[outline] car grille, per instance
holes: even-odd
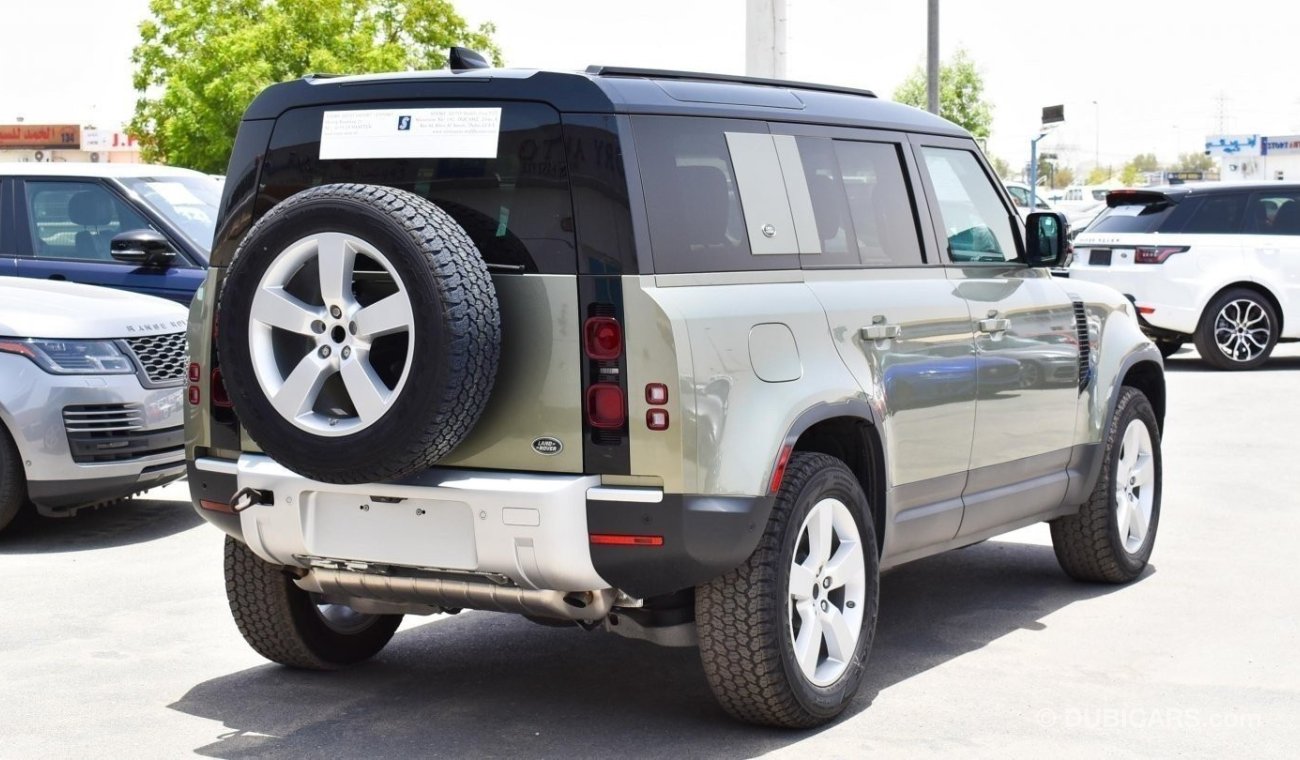
[[[131,338],[125,339],[137,360],[144,370],[149,382],[155,385],[178,383],[182,381],[185,375],[187,360],[187,350],[185,332]]]
[[[181,451],[184,443],[184,432],[181,426],[145,431],[145,410],[138,404],[72,405],[63,409],[63,420],[73,461],[80,464],[122,461]]]

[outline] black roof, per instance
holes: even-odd
[[[698,73],[599,66],[580,73],[513,69],[479,69],[460,72],[436,71],[349,76],[312,76],[267,87],[248,107],[244,119],[272,119],[291,108],[318,105],[427,99],[475,100],[486,99],[544,102],[562,112],[607,113],[680,114],[763,119],[878,128],[961,136],[968,134],[952,123],[921,110],[876,98],[870,91],[836,86]]]

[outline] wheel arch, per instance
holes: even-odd
[[[875,421],[874,410],[864,401],[851,401],[845,403],[820,405],[808,410],[798,417],[785,438],[785,445],[791,447],[792,452],[822,453],[839,459],[852,471],[866,495],[876,536],[878,553],[883,549],[885,529],[886,470],[884,445]]]
[[[1119,387],[1128,386],[1136,388],[1144,394],[1152,404],[1161,433],[1163,434],[1166,406],[1166,393],[1163,369],[1159,363],[1149,359],[1141,359],[1127,367]],[[1118,391],[1110,402],[1111,415],[1113,415],[1118,396]]]
[[[1271,304],[1278,319],[1277,331],[1280,337],[1284,329],[1285,317],[1281,302],[1268,286],[1257,281],[1242,280],[1229,283],[1213,291],[1203,304],[1197,326],[1198,331],[1207,317],[1210,305],[1223,294],[1232,289],[1243,289],[1252,291],[1264,298]]]

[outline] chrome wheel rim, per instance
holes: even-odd
[[[343,436],[363,430],[382,418],[397,400],[410,372],[414,351],[413,310],[409,294],[388,258],[368,242],[348,234],[327,232],[300,239],[279,253],[263,275],[253,300],[249,320],[249,346],[254,374],[261,389],[277,413],[298,428],[319,436]],[[401,362],[396,372],[391,361],[384,362],[386,378],[373,366],[372,352],[378,339],[405,334],[405,356],[387,357]],[[363,280],[393,291],[378,300],[364,304],[357,298],[357,285]],[[364,270],[356,268],[360,257],[364,257]]]
[[[1254,300],[1242,298],[1231,301],[1220,310],[1215,319],[1214,336],[1217,347],[1226,356],[1236,362],[1249,362],[1261,356],[1267,348],[1271,335],[1271,323],[1265,308]]]
[[[376,615],[358,612],[348,605],[321,603],[314,606],[319,617],[331,631],[344,635],[350,635],[360,633],[372,625],[377,618]]]
[[[1152,438],[1146,424],[1140,420],[1131,420],[1121,439],[1119,457],[1116,467],[1115,490],[1116,522],[1118,534],[1126,552],[1133,555],[1139,551],[1146,539],[1149,530],[1155,494],[1155,467]]]
[[[857,524],[847,506],[838,499],[829,498],[816,502],[800,528],[789,575],[789,631],[797,664],[806,678],[815,685],[826,686],[840,678],[852,662],[862,630],[866,584],[865,560]]]

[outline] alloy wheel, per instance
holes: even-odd
[[[1263,354],[1268,348],[1271,336],[1271,325],[1268,314],[1260,303],[1243,298],[1230,301],[1216,315],[1214,326],[1214,335],[1217,346],[1224,355],[1237,362],[1249,362]]]
[[[864,552],[856,522],[847,506],[838,499],[827,498],[815,503],[800,528],[789,576],[789,623],[795,658],[803,674],[815,685],[826,686],[833,683],[843,675],[852,661],[862,630],[866,584]]]
[[[1115,499],[1118,534],[1126,552],[1133,555],[1141,549],[1149,530],[1155,493],[1153,445],[1150,433],[1145,423],[1139,419],[1134,419],[1128,425],[1121,440],[1119,457],[1115,470]]]

